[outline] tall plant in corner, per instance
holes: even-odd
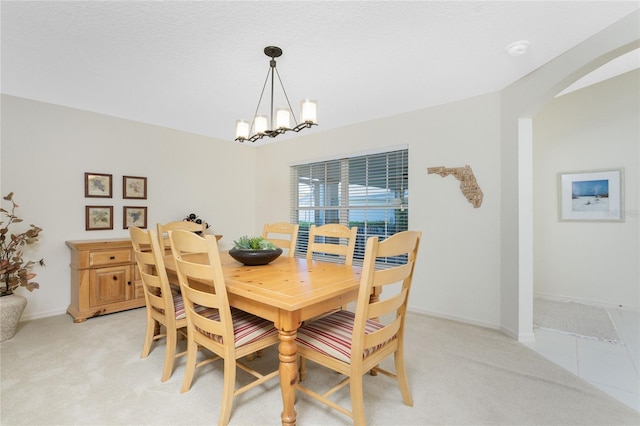
[[[13,201],[13,192],[2,198],[12,203],[10,211],[0,208],[2,215],[0,234],[0,297],[11,295],[19,287],[24,287],[30,291],[39,288],[39,284],[30,280],[36,277],[35,273],[31,272],[31,268],[37,264],[44,266],[43,258],[36,262],[29,260],[25,262],[23,259],[23,254],[22,250],[24,246],[32,244],[38,241],[38,235],[43,230],[39,227],[31,224],[29,229],[19,234],[14,234],[10,232],[10,226],[22,222],[22,220],[15,213],[16,208],[20,206]]]

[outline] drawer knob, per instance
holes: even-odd
[[[119,280],[118,279],[118,277],[114,275],[112,279],[115,281]]]
[[[114,260],[115,258],[115,256],[110,256],[110,260]]]

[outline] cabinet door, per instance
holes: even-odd
[[[127,301],[132,293],[131,270],[131,265],[122,265],[106,268],[95,269],[91,271],[90,286],[90,306],[98,306]]]

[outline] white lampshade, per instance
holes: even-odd
[[[254,120],[254,133],[257,134],[263,134],[269,129],[268,124],[268,120],[267,116],[263,115],[257,115]]]
[[[248,121],[244,120],[237,120],[236,123],[236,139],[240,138],[243,139],[248,139],[249,137],[250,124]]]
[[[290,129],[291,127],[290,122],[290,118],[291,114],[289,108],[281,107],[276,109],[276,129]]]
[[[317,123],[317,100],[307,99],[302,101],[301,108],[301,121],[306,122]]]

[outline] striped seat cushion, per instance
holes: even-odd
[[[238,309],[232,308],[231,313],[233,322],[235,346],[236,348],[270,336],[277,335],[278,333],[272,322]],[[200,314],[210,319],[220,321],[218,310],[213,308],[208,308]],[[222,336],[213,334],[196,327],[199,332],[220,343],[224,343]]]
[[[317,351],[328,356],[335,358],[346,363],[350,363],[352,340],[354,325],[355,314],[349,311],[340,310],[332,314],[311,322],[304,325],[298,329],[296,341],[297,344]],[[383,324],[368,319],[365,328],[365,333],[367,334],[383,328]],[[364,350],[362,356],[366,357],[378,350],[387,342]]]
[[[175,317],[176,320],[180,320],[186,318],[186,313],[183,299],[181,294],[172,293],[174,307]],[[207,308],[197,305],[195,309],[198,313],[199,312]],[[160,309],[155,307],[152,308],[164,315],[164,309]]]
[[[183,299],[181,294],[174,294],[173,299],[175,315],[176,320],[180,320],[186,318],[186,313]],[[199,305],[195,305],[195,312],[201,312],[209,308],[207,308]]]
[[[178,294],[172,293],[174,306],[175,316],[176,320],[184,319],[186,317],[186,313],[183,299],[181,294],[179,292]]]

